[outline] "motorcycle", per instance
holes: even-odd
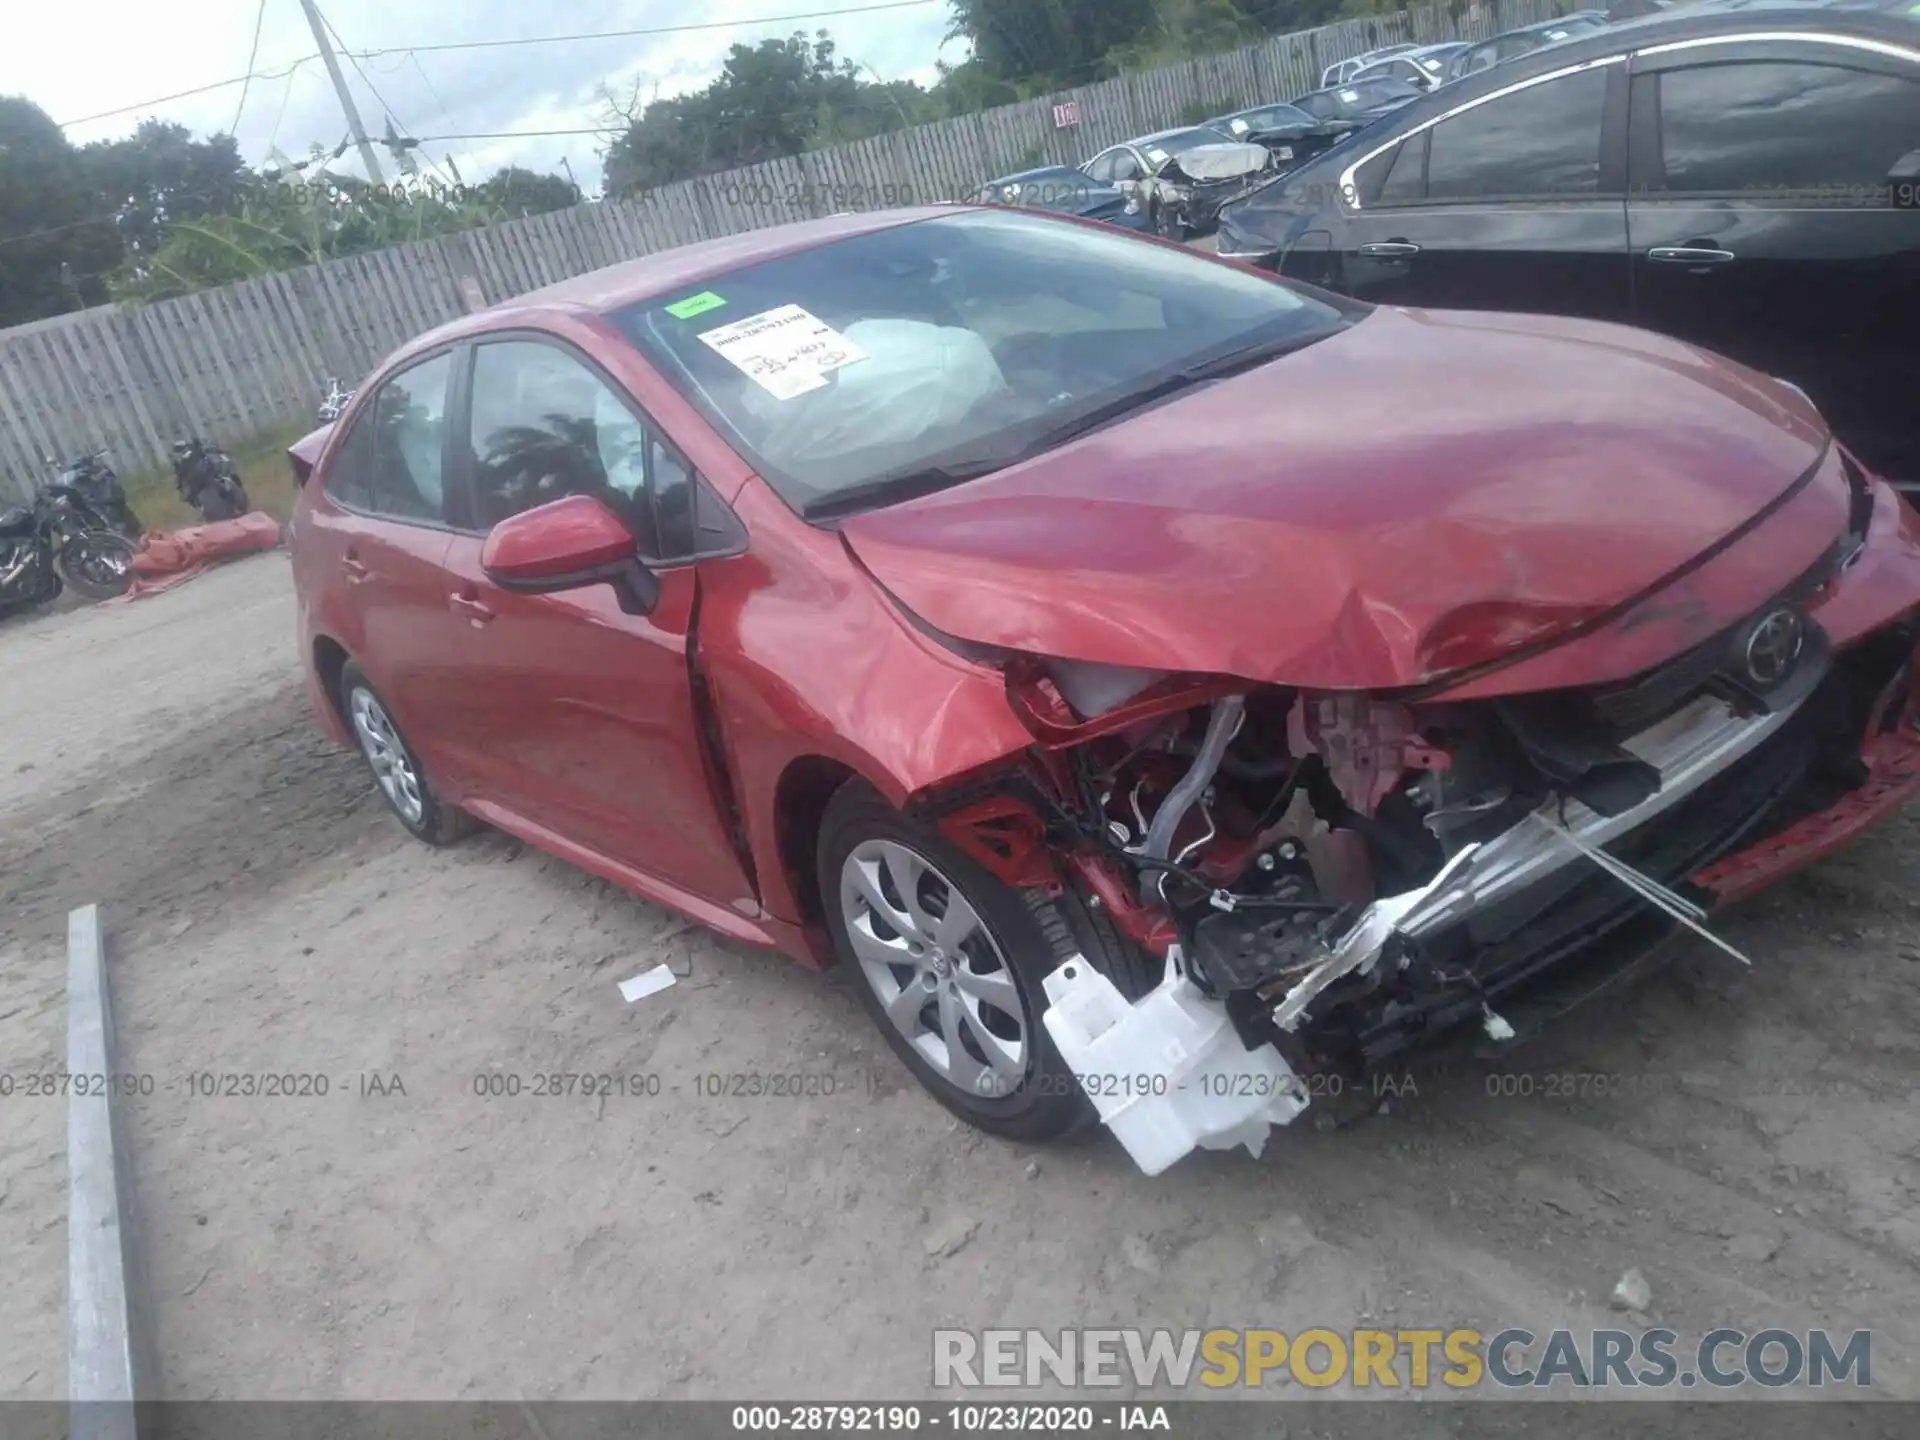
[[[57,484],[71,492],[74,511],[86,528],[114,531],[137,543],[143,532],[143,527],[129,505],[118,475],[106,459],[107,451],[101,450],[64,463],[47,456],[46,462]]]
[[[88,598],[103,599],[124,593],[131,585],[134,545],[125,535],[90,525],[82,509],[82,500],[73,486],[57,481],[41,485],[29,505],[0,511],[0,615],[56,599],[66,585]]]
[[[224,450],[209,446],[195,437],[175,442],[171,448],[173,469],[180,495],[209,522],[235,518],[249,511],[250,502],[231,458]]]
[[[321,425],[330,424],[339,418],[353,398],[354,390],[343,389],[338,377],[328,376],[325,381],[326,392],[318,409],[318,419]]]

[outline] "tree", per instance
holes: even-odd
[[[78,153],[86,183],[100,195],[104,208],[114,214],[121,239],[132,258],[151,255],[163,246],[169,225],[237,211],[243,194],[255,178],[240,158],[233,136],[219,133],[200,141],[183,125],[150,119],[141,122],[132,136],[90,144]]]
[[[0,97],[0,326],[18,324],[94,304],[105,298],[104,276],[120,260],[119,240],[83,177],[76,153],[56,124],[40,108],[21,97]]]
[[[544,213],[564,209],[580,203],[583,198],[573,182],[560,175],[538,173],[519,166],[508,166],[498,171],[481,186],[486,199],[515,217]]]
[[[824,31],[811,38],[799,31],[785,39],[732,47],[720,75],[702,91],[639,103],[637,95],[624,104],[609,100],[612,121],[624,126],[605,155],[606,191],[616,197],[659,185],[798,154],[825,145],[864,139],[918,122],[929,115],[927,92],[911,82],[874,82],[862,78],[860,66],[839,57],[833,39]]]
[[[972,42],[974,59],[985,71],[1008,82],[1038,79],[1055,88],[1082,85],[1101,78],[1109,51],[1149,39],[1158,32],[1157,0],[950,0],[954,19],[949,35]]]

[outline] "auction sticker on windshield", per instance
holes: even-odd
[[[868,358],[859,346],[797,304],[789,304],[702,333],[699,339],[773,395],[783,401],[826,386],[826,373]]]

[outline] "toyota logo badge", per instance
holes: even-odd
[[[1793,610],[1779,609],[1768,614],[1755,625],[1745,645],[1744,660],[1749,679],[1759,687],[1773,687],[1789,675],[1803,650],[1805,638],[1804,622]]]

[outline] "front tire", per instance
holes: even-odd
[[[429,845],[449,845],[471,833],[477,826],[472,817],[441,799],[427,780],[413,751],[362,670],[351,661],[342,671],[340,689],[343,710],[350,730],[385,802],[411,835]]]
[[[1045,1028],[1043,977],[1063,959],[1040,923],[1050,903],[1036,892],[1017,891],[994,878],[929,827],[898,812],[860,782],[850,782],[833,797],[824,816],[819,853],[820,893],[838,954],[853,972],[852,986],[893,1050],[937,1101],[979,1129],[1022,1142],[1054,1139],[1094,1119],[1094,1112]]]
[[[1154,217],[1154,228],[1157,234],[1172,241],[1183,242],[1188,238],[1189,228],[1177,206],[1163,203],[1157,207]]]
[[[124,536],[106,530],[91,530],[70,537],[62,544],[55,561],[61,577],[77,593],[96,600],[116,597],[125,593],[132,584],[131,562],[135,547]]]

